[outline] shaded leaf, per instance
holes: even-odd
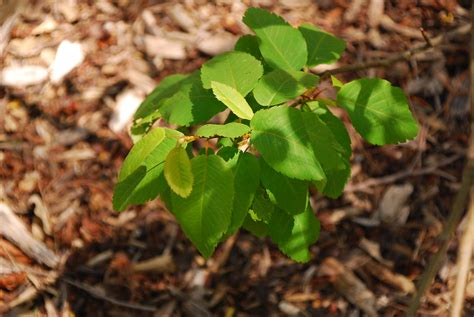
[[[272,239],[278,246],[281,251],[292,259],[298,262],[306,262],[310,260],[311,256],[309,251],[309,247],[316,242],[319,236],[320,228],[320,224],[309,205],[308,207],[304,212],[294,216],[291,216],[281,210],[276,210],[268,226],[269,228],[269,233]]]
[[[235,45],[235,51],[238,51],[247,53],[251,55],[257,59],[258,60],[262,62],[263,58],[260,52],[259,47],[258,38],[254,35],[246,34],[248,35],[244,35],[239,38]]]
[[[180,74],[176,74],[165,77],[158,85],[148,96],[142,103],[137,110],[134,115],[135,120],[142,118],[144,119],[152,114],[157,111],[166,98],[169,98],[179,90],[183,81],[189,76]],[[153,116],[149,118],[149,121],[153,119]],[[144,122],[139,122],[142,124]]]
[[[254,199],[251,208],[255,215],[258,219],[267,223],[270,219],[276,207],[272,202],[268,194],[263,187],[258,187],[256,190]]]
[[[235,233],[242,225],[254,198],[255,192],[259,184],[260,168],[258,160],[254,155],[247,153],[239,152],[238,159],[234,167],[232,168],[234,176],[234,183],[235,193],[233,203],[232,213],[230,225],[227,231],[228,235]]]
[[[261,238],[267,235],[269,227],[266,223],[260,220],[258,220],[258,217],[251,211],[249,211],[244,220],[242,227],[254,235]]]
[[[302,212],[305,210],[308,203],[308,182],[290,178],[277,172],[270,167],[262,160],[261,163],[261,180],[266,189],[272,194],[274,204],[286,211],[291,215],[297,214]]]
[[[341,169],[326,170],[327,181],[323,182],[315,182],[316,186],[321,193],[331,198],[338,198],[342,193],[346,184],[350,177],[351,173],[350,158],[352,151],[350,137],[344,124],[340,119],[333,115],[327,107],[320,104],[316,112],[319,116],[319,118],[325,122],[345,151],[344,158],[343,156],[344,167]]]

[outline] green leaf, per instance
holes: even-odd
[[[259,183],[260,168],[258,160],[254,155],[247,153],[239,152],[238,160],[233,168],[235,193],[233,203],[232,213],[230,225],[227,231],[228,235],[235,233],[239,227],[241,227],[251,205]]]
[[[215,98],[211,91],[204,89],[201,82],[199,72],[195,72],[182,82],[179,90],[171,97],[166,99],[161,106],[159,110],[163,117],[168,123],[183,126],[188,126],[194,124],[205,122],[221,111],[225,110],[225,106]]]
[[[263,59],[259,49],[259,44],[258,39],[256,36],[248,34],[249,35],[244,35],[239,38],[235,45],[235,51],[238,51],[247,53],[251,55],[257,59],[257,60],[262,61]]]
[[[184,198],[188,197],[192,191],[194,179],[191,168],[191,164],[188,156],[186,151],[183,147],[179,146],[169,152],[166,158],[164,165],[164,175],[167,182],[171,189],[178,195]]]
[[[315,182],[316,187],[318,191],[327,196],[334,199],[338,198],[343,192],[344,188],[348,181],[351,175],[351,167],[349,162],[345,162],[345,167],[342,169],[334,170],[330,170],[326,172],[327,176],[326,182]]]
[[[285,107],[274,107],[272,108],[258,111],[251,121],[252,133],[251,142],[257,149],[268,164],[275,170],[289,177],[304,180],[322,180],[326,178],[324,170],[336,169],[343,169],[343,164],[344,150],[325,123],[313,112],[303,112],[293,108]]]
[[[323,31],[309,24],[304,24],[299,27],[299,30],[306,41],[308,52],[308,58],[307,65],[311,67],[320,64],[330,64],[336,62],[340,57],[345,48],[345,42],[329,33]]]
[[[321,104],[317,108],[317,113],[322,121],[324,121],[333,133],[340,145],[344,148],[345,152],[343,161],[344,165],[342,169],[332,170],[326,170],[327,181],[323,182],[315,182],[316,186],[321,193],[331,198],[336,198],[341,195],[348,180],[351,174],[350,158],[352,151],[350,137],[344,124],[340,119],[333,115],[327,107]]]
[[[178,140],[182,135],[179,131],[163,128],[156,128],[143,137],[132,149],[123,163],[114,192],[113,201],[114,209],[120,211],[126,209],[128,205],[145,203],[147,201],[155,198],[168,187],[163,174],[164,161],[169,152],[175,147]]]
[[[130,203],[129,202],[133,194],[135,189],[143,179],[146,175],[146,168],[147,167],[143,166],[138,167],[138,168],[122,181],[117,182],[114,189],[113,200],[113,208],[117,211],[121,211],[125,210]]]
[[[258,219],[267,223],[271,218],[275,208],[276,208],[272,202],[268,194],[263,187],[258,187],[255,193],[253,202],[251,208],[253,210],[254,214]]]
[[[267,235],[269,229],[267,223],[264,222],[260,220],[258,220],[258,217],[250,210],[246,217],[245,216],[244,222],[242,226],[244,229],[250,232],[254,235],[261,238]]]
[[[294,260],[298,262],[307,262],[310,260],[311,256],[308,248],[318,240],[320,229],[320,225],[311,208],[309,206],[304,212],[294,216],[291,216],[281,210],[276,210],[268,226],[269,228],[269,233],[272,239],[278,246],[281,251]]]
[[[214,93],[217,99],[226,105],[234,114],[243,119],[249,120],[253,117],[253,112],[251,108],[245,99],[238,91],[231,87],[221,83],[212,81],[211,85]]]
[[[345,157],[349,159],[352,153],[351,144],[351,140],[347,130],[343,122],[330,111],[327,106],[323,105],[324,104],[319,103],[317,111],[315,111],[318,115],[321,120],[326,124],[333,133],[335,137],[339,143],[344,148],[345,152]],[[313,103],[317,103],[317,101],[307,103],[310,105]]]
[[[237,162],[239,151],[235,146],[225,146],[221,148],[220,148],[216,155],[218,155],[224,159],[228,164],[227,165],[232,168]]]
[[[182,83],[189,76],[180,74],[176,74],[165,77],[143,102],[135,113],[134,118],[135,120],[146,117],[154,113],[161,106],[165,99],[170,97],[174,94],[179,90]]]
[[[376,145],[401,143],[416,137],[418,133],[418,125],[411,112],[406,98],[403,92],[400,88],[392,86],[388,81],[375,78],[365,78],[352,81],[343,86],[337,95],[337,103],[347,111],[355,128],[365,140]]]
[[[307,49],[305,40],[300,32],[287,23],[284,19],[279,16],[262,9],[256,8],[249,8],[246,12],[243,21],[248,26],[255,32],[259,40],[259,48],[262,55],[267,63],[274,68],[289,70],[300,70],[306,64],[307,58]]]
[[[231,87],[237,91],[243,96],[245,96],[254,88],[257,83],[259,78],[263,75],[263,68],[261,62],[251,55],[247,53],[233,51],[214,57],[203,65],[201,69],[201,77],[204,89],[212,89],[211,82],[217,82]]]
[[[284,175],[277,172],[270,167],[262,160],[261,163],[261,180],[266,189],[271,193],[274,200],[274,204],[286,211],[291,215],[295,215],[304,211],[308,203],[308,183],[300,180],[292,179]]]
[[[336,77],[332,75],[329,77],[331,77],[331,81],[333,86],[338,89],[343,88],[341,87],[345,84]]]
[[[225,162],[222,158],[216,155],[203,155],[195,157],[191,160],[192,170],[195,180],[192,192],[189,197],[183,198],[171,192],[171,197],[173,212],[187,237],[192,241],[202,255],[206,258],[211,256],[220,238],[226,231],[230,223],[234,193],[233,173],[226,167]]]
[[[238,123],[229,123],[224,125],[216,124],[210,124],[204,125],[196,131],[196,135],[208,138],[216,136],[220,136],[230,138],[237,138],[249,132],[250,131],[250,127],[244,124]]]
[[[267,74],[262,77],[253,91],[253,94],[258,103],[264,106],[276,105],[293,99],[301,95],[309,88],[313,88],[318,84],[319,80],[318,76],[300,71],[288,71],[277,69]]]
[[[144,160],[151,155],[153,151],[164,139],[166,134],[165,129],[161,128],[157,128],[152,130],[135,145],[133,147],[127,156],[122,165],[119,175],[118,180],[121,181],[123,180],[135,171],[139,166],[143,164]]]

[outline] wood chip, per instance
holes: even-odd
[[[365,312],[368,316],[377,316],[376,303],[376,298],[372,291],[368,289],[364,283],[350,270],[347,268],[335,258],[329,257],[324,260],[320,268],[320,275],[329,277],[335,289],[351,302]]]
[[[162,273],[167,272],[174,272],[176,268],[172,255],[168,254],[164,254],[159,256],[140,262],[133,264],[132,270],[136,272],[148,272],[150,271]]]
[[[53,268],[57,266],[59,262],[59,257],[49,250],[46,245],[41,242],[36,240],[27,229],[22,220],[19,219],[13,212],[9,206],[3,203],[0,203],[0,223],[2,224],[0,227],[0,234],[17,246],[24,252],[35,260],[48,266],[49,267]]]
[[[237,40],[237,37],[230,33],[226,32],[222,32],[204,39],[198,42],[197,47],[200,51],[208,55],[213,56],[229,51],[233,49]]]
[[[369,273],[381,281],[398,289],[402,291],[407,294],[414,293],[415,289],[415,285],[411,280],[404,276],[400,274],[393,272],[384,266],[374,261],[371,260],[365,263],[365,267]]]
[[[23,88],[28,86],[37,85],[42,83],[46,81],[48,77],[48,70],[42,66],[28,65],[26,66],[12,66],[4,68],[0,73],[0,84],[6,86],[10,87]]]
[[[50,74],[51,82],[56,84],[61,82],[63,78],[69,74],[72,70],[78,66],[84,61],[85,57],[85,53],[80,43],[72,42],[66,40],[61,42],[57,50],[55,58],[50,68]]]
[[[403,185],[393,185],[388,188],[385,193],[381,201],[377,212],[376,217],[383,222],[388,223],[394,223],[400,225],[405,224],[409,215],[409,209],[406,204],[409,198],[413,191],[413,185],[407,183]]]
[[[180,41],[155,36],[145,35],[144,39],[145,49],[147,54],[153,57],[158,56],[165,59],[182,60],[186,58],[187,56],[184,44]]]

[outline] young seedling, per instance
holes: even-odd
[[[258,236],[269,236],[287,256],[298,262],[307,262],[310,258],[309,246],[318,240],[320,226],[309,203],[309,187],[315,187],[320,193],[332,198],[340,196],[350,176],[351,141],[345,126],[329,109],[338,106],[348,113],[354,127],[367,142],[377,145],[401,143],[416,137],[419,129],[403,92],[385,80],[376,78],[364,78],[344,83],[332,77],[332,83],[338,91],[336,101],[314,97],[312,93],[319,83],[319,77],[305,70],[321,63],[334,63],[339,59],[345,47],[344,41],[309,24],[294,28],[279,16],[258,8],[249,8],[242,21],[256,34],[241,36],[234,50],[215,57],[204,64],[200,70],[188,75],[177,74],[166,77],[146,99],[135,114],[132,132],[135,144],[123,164],[114,193],[113,203],[116,210],[123,210],[133,204],[141,204],[159,197],[174,215],[186,235],[206,259],[212,255],[219,242],[233,234],[242,227]],[[202,148],[196,155],[192,145],[198,139],[215,139],[217,151]],[[231,109],[225,124],[203,124],[226,109]],[[181,128],[176,130],[152,126],[158,119]],[[182,131],[195,131],[190,135],[185,135]]]

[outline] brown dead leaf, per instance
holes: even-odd
[[[25,282],[27,278],[27,274],[24,272],[16,272],[18,273],[13,273],[4,275],[0,275],[0,288],[5,289],[11,291],[17,288]]]

